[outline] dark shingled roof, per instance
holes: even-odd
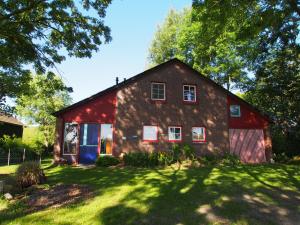
[[[269,116],[265,114],[244,100],[226,89],[209,78],[203,75],[188,65],[176,58],[174,58],[145,71],[119,83],[106,89],[78,102],[71,105],[63,109],[53,113],[53,115],[57,117],[61,114],[87,102],[91,101],[112,91],[117,90],[131,83],[136,81],[142,77],[150,73],[160,69],[168,65],[175,64],[173,63],[178,63],[184,66],[189,70],[199,75],[204,79],[216,87],[221,89],[222,90],[228,95],[234,98],[243,103],[249,107],[253,110],[257,112],[270,122],[272,122],[272,121]]]

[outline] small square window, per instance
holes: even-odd
[[[206,140],[206,131],[205,127],[193,127],[192,130],[192,138],[193,142],[205,142]]]
[[[196,102],[196,86],[194,85],[183,85],[183,100],[186,102]]]
[[[165,84],[163,83],[151,83],[151,99],[154,100],[163,100],[167,99],[165,97]]]
[[[158,139],[158,127],[156,126],[144,126],[143,129],[143,141],[157,141]]]
[[[240,106],[238,105],[230,105],[230,116],[233,117],[241,117],[241,115]]]
[[[180,127],[169,127],[168,130],[168,135],[169,141],[181,141],[182,139],[182,128]]]

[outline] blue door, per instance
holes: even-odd
[[[79,162],[83,164],[94,164],[98,156],[98,149],[99,135],[99,131],[100,127],[99,124],[81,124],[80,127],[80,149]]]

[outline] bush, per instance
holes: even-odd
[[[286,163],[290,161],[290,159],[286,154],[285,152],[281,152],[283,153],[279,153],[275,154],[274,152],[274,156],[273,158],[275,162],[280,163]]]
[[[198,159],[201,164],[206,165],[215,165],[217,162],[217,157],[214,155],[205,155],[198,158]]]
[[[145,152],[133,152],[129,153],[126,153],[123,158],[124,162],[126,166],[144,167],[148,167],[152,164],[150,163],[155,163],[155,156],[151,156],[152,159],[150,161],[149,153]]]
[[[230,166],[234,166],[242,164],[241,163],[239,157],[233,154],[227,153],[225,153],[221,159],[219,164]]]
[[[206,155],[199,158],[199,162],[204,165],[218,165],[229,166],[233,166],[240,165],[241,163],[239,158],[238,157],[238,156],[228,153],[226,153],[222,156],[212,155]]]
[[[177,144],[173,144],[171,149],[173,154],[173,160],[174,162],[178,162],[181,163],[181,159],[182,153],[180,146]]]
[[[102,167],[107,167],[116,165],[120,163],[120,160],[118,158],[111,156],[99,156],[96,162],[96,165]]]
[[[158,155],[158,164],[162,166],[166,166],[171,164],[173,161],[173,155],[169,152],[159,152],[157,153]]]
[[[17,169],[16,174],[16,179],[19,185],[23,188],[24,188],[28,187],[32,185],[44,183],[46,179],[45,175],[42,170],[39,163],[37,162],[31,161],[30,161],[22,163]]]
[[[165,152],[154,152],[150,153],[146,152],[134,152],[130,153],[126,153],[123,158],[124,162],[126,166],[142,167],[146,167],[165,166],[171,164],[173,160],[173,156],[169,153]]]
[[[184,144],[183,148],[182,149],[185,159],[188,159],[193,160],[195,157],[195,151],[193,147],[187,144]]]

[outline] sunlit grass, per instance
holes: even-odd
[[[0,201],[0,224],[212,224],[216,223],[235,224],[280,224],[286,221],[292,223],[299,220],[300,191],[300,180],[299,167],[294,165],[272,165],[225,167],[220,166],[188,169],[179,170],[175,168],[155,169],[128,168],[112,169],[94,168],[86,169],[67,166],[55,167],[50,167],[49,160],[44,166],[50,186],[58,183],[71,184],[87,184],[94,190],[95,194],[93,198],[74,204],[55,209],[51,208],[30,214],[21,213],[23,206],[8,204],[3,200]]]

